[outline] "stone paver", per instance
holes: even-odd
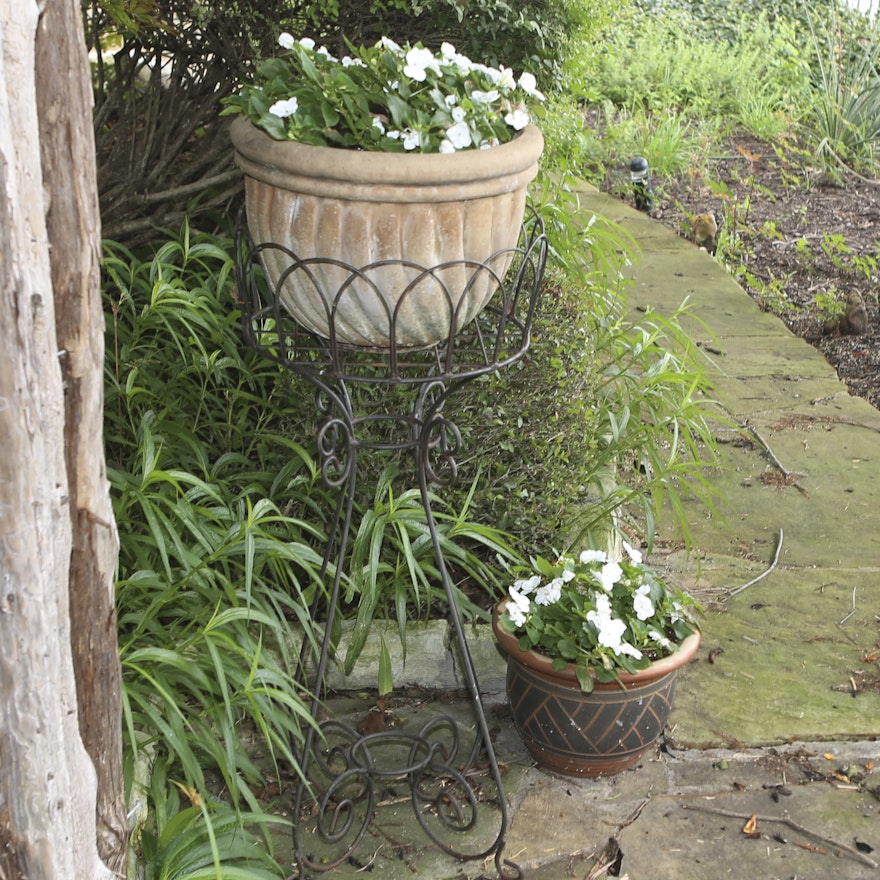
[[[686,558],[676,553],[654,559],[707,605],[700,655],[681,676],[666,749],[650,756],[638,767],[606,781],[558,778],[534,768],[503,716],[495,722],[512,816],[505,855],[520,862],[531,880],[586,878],[613,837],[622,853],[616,871],[630,880],[772,880],[843,880],[880,876],[875,864],[880,856],[880,666],[876,660],[880,625],[880,412],[850,396],[819,352],[791,335],[779,320],[761,311],[715,260],[660,225],[597,192],[585,188],[583,206],[620,222],[637,240],[643,252],[633,272],[631,306],[669,314],[688,298],[695,318],[689,330],[703,345],[720,408],[731,424],[717,428],[727,459],[716,480],[724,499],[717,517],[694,505],[691,522],[698,553]],[[458,862],[427,845],[401,812],[378,822],[357,865],[340,866],[333,876],[362,876],[368,862],[379,877],[445,880],[496,876],[492,861]],[[503,664],[485,627],[472,643],[487,701],[503,700]],[[432,682],[446,683],[450,660],[441,653],[425,665],[425,652],[410,644],[414,681],[430,668]],[[771,568],[781,530],[784,540],[777,564],[766,576],[730,599],[727,594]],[[741,830],[752,813],[759,817],[754,837]]]

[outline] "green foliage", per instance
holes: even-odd
[[[374,618],[379,614],[396,619],[400,641],[405,655],[407,621],[415,617],[427,619],[447,604],[436,562],[436,556],[419,490],[411,489],[395,494],[392,483],[398,475],[396,467],[388,466],[379,477],[372,506],[364,510],[354,539],[347,568],[350,579],[344,601],[357,612],[343,667],[350,672],[363,648]],[[509,565],[523,561],[510,545],[510,536],[493,527],[482,525],[470,518],[470,507],[479,483],[475,480],[457,509],[435,493],[429,496],[443,559],[458,579],[464,578],[497,598],[503,591],[497,568],[498,564]],[[488,619],[488,613],[456,588],[457,606],[463,619]],[[384,693],[391,689],[390,675],[379,686]],[[388,659],[387,647],[383,642],[381,649],[383,661]]]
[[[609,560],[605,551],[584,550],[577,558],[563,557],[551,562],[541,557],[532,560],[532,564],[512,586],[499,621],[504,630],[518,637],[518,646],[522,651],[535,650],[551,658],[556,670],[574,663],[581,689],[589,694],[593,689],[595,680],[604,683],[619,681],[621,673],[633,673],[648,668],[655,660],[674,654],[683,640],[695,632],[696,602],[684,592],[668,585],[643,563],[639,552],[626,545],[628,558],[619,561]]]
[[[832,286],[829,290],[817,292],[814,296],[813,300],[819,313],[829,319],[838,319],[843,317],[845,313],[847,304],[846,298],[836,287]]]
[[[252,787],[279,759],[296,766],[292,748],[309,719],[295,675],[289,633],[290,620],[301,622],[309,633],[308,603],[321,587],[320,558],[312,546],[323,538],[315,511],[319,495],[316,466],[307,450],[282,435],[278,427],[290,410],[281,393],[276,368],[241,352],[239,321],[231,297],[231,243],[192,235],[186,226],[180,235],[144,258],[111,243],[106,248],[104,293],[107,311],[105,431],[111,494],[120,538],[117,595],[127,760],[132,767],[146,748],[205,803],[210,797],[209,771],[221,779],[233,812],[261,810]],[[194,850],[229,839],[229,807],[226,812],[199,810],[180,820]],[[258,766],[245,747],[247,729],[261,736],[268,754],[268,766]],[[232,871],[239,857],[226,852],[224,870]]]
[[[775,312],[780,312],[784,309],[795,312],[797,308],[790,303],[786,295],[786,291],[791,282],[790,274],[779,278],[771,271],[767,276],[759,277],[753,272],[747,268],[744,263],[734,268],[733,275],[738,282],[752,291],[756,300],[764,311]]]
[[[722,115],[733,119],[755,115],[759,106],[770,112],[784,109],[804,86],[805,72],[795,30],[780,20],[771,25],[765,15],[753,13],[740,22],[736,41],[720,50],[717,32],[700,27],[689,11],[667,5],[646,11],[633,4],[621,12],[608,32],[603,54],[593,55],[577,80],[591,104],[607,98],[620,107],[640,106],[650,111],[678,108],[705,118]]]
[[[545,0],[538,4],[518,4],[505,0],[474,0],[465,4],[454,0],[347,0],[339,3],[338,27],[341,35],[356,43],[368,43],[387,35],[399,41],[421,42],[436,49],[442,41],[448,41],[475,60],[493,66],[503,65],[533,72],[546,90],[554,88],[560,79],[562,66],[572,39],[577,35],[587,39],[607,20],[614,5],[610,0],[596,0],[588,5],[571,0]]]
[[[170,29],[157,0],[99,0],[90,2],[83,0],[82,6],[84,14],[92,16],[93,20],[100,20],[102,12],[108,28],[112,27],[125,34],[133,34],[153,28]]]
[[[481,517],[515,534],[525,554],[546,553],[546,547],[600,545],[614,529],[615,517],[652,542],[661,516],[671,517],[671,526],[689,543],[690,533],[683,499],[693,495],[711,506],[714,495],[710,475],[719,458],[712,428],[715,423],[702,357],[685,327],[700,324],[685,305],[669,319],[650,312],[636,322],[627,317],[620,264],[613,274],[608,264],[567,255],[571,272],[546,289],[540,304],[528,360],[516,368],[482,380],[470,390],[467,405],[476,445],[499,450],[484,473],[478,498]],[[595,246],[605,260],[615,253],[609,233],[600,231]]]
[[[155,808],[150,826],[139,832],[138,844],[144,855],[144,880],[269,880],[283,875],[270,853],[262,844],[262,839],[248,829],[250,823],[265,827],[270,824],[287,824],[286,820],[263,813],[255,814],[237,813],[217,801],[207,802],[193,792],[191,806],[182,805],[179,793],[180,785],[169,779],[167,762],[159,760],[152,766],[150,798]]]
[[[849,165],[872,167],[875,163],[877,142],[880,134],[880,23],[876,22],[867,30],[844,27],[836,14],[830,20],[823,23],[810,15],[810,32],[812,36],[815,68],[817,72],[815,88],[811,91],[810,116],[804,121],[819,157],[828,166]]]
[[[105,430],[111,492],[120,538],[117,596],[127,763],[132,768],[149,755],[206,808],[184,811],[167,822],[184,836],[162,843],[162,817],[156,844],[146,855],[178,864],[197,852],[222,861],[224,877],[236,876],[240,849],[227,849],[230,814],[239,814],[241,826],[263,815],[253,787],[282,762],[296,769],[294,747],[311,718],[303,699],[290,628],[297,623],[307,640],[316,638],[309,608],[323,597],[322,554],[326,540],[325,517],[335,508],[310,449],[288,436],[289,426],[311,437],[314,404],[310,392],[286,381],[272,362],[244,349],[231,288],[231,242],[190,233],[189,226],[146,256],[107,242],[104,291],[107,312]],[[345,568],[352,576],[344,581],[347,609],[355,618],[355,637],[345,662],[352,666],[375,614],[396,617],[402,641],[410,615],[428,615],[443,596],[423,508],[417,491],[392,492],[393,468],[386,470],[372,498],[357,498],[358,527]],[[454,507],[433,497],[440,544],[454,575],[500,591],[493,561],[516,559],[501,531],[475,523],[469,514],[474,487]],[[246,745],[256,735],[267,758],[258,763]],[[230,804],[213,804],[211,793],[221,787]],[[486,615],[462,597],[465,615]],[[390,684],[388,663],[383,666],[383,688]]]
[[[584,545],[584,537],[602,526],[615,511],[651,544],[663,511],[670,515],[685,542],[690,545],[690,529],[683,499],[692,494],[712,509],[714,492],[709,474],[719,459],[712,429],[715,422],[711,402],[705,397],[708,387],[701,356],[684,325],[701,326],[686,303],[669,319],[650,312],[635,324],[607,310],[593,325],[597,378],[592,389],[596,431],[591,468],[591,489],[602,501],[581,512],[571,546]]]
[[[810,10],[820,16],[828,16],[848,7],[846,0],[813,0],[808,4],[801,0],[711,0],[630,0],[629,5],[638,8],[644,14],[666,13],[680,16],[688,22],[690,29],[700,34],[701,38],[716,40],[733,46],[742,39],[744,28],[758,18],[765,19],[772,29],[784,28],[797,34],[804,34],[808,31]]]
[[[717,132],[714,120],[698,121],[686,114],[674,109],[652,112],[639,108],[632,111],[616,107],[609,101],[605,101],[599,118],[602,142],[605,152],[604,163],[617,170],[617,175],[611,175],[611,189],[629,189],[629,163],[634,155],[647,157],[653,179],[686,175],[697,176],[705,169]]]

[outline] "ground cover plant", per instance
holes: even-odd
[[[191,237],[187,227],[145,259],[119,246],[108,245],[104,266],[107,325],[106,440],[111,493],[120,535],[117,596],[128,775],[134,801],[156,808],[135,835],[155,877],[192,877],[223,861],[226,873],[246,864],[251,876],[272,876],[272,860],[263,849],[245,844],[240,827],[253,819],[268,823],[253,790],[264,774],[245,745],[248,729],[262,737],[268,765],[295,764],[291,750],[309,719],[296,677],[289,626],[298,620],[309,634],[308,606],[320,583],[320,556],[312,545],[322,537],[317,470],[308,451],[275,431],[267,414],[276,399],[268,369],[240,350],[237,315],[229,306],[230,244]],[[211,800],[209,790],[224,794]]]
[[[186,223],[179,232],[164,232],[157,246],[136,251],[107,242],[104,263],[106,354],[105,434],[111,495],[120,536],[117,593],[127,776],[130,800],[138,817],[134,850],[147,862],[147,877],[275,877],[281,869],[259,840],[270,840],[268,826],[282,822],[261,799],[267,780],[296,774],[295,749],[312,717],[298,670],[298,645],[292,629],[316,645],[322,630],[312,617],[334,572],[322,562],[327,528],[336,496],[323,486],[314,450],[313,402],[310,393],[290,381],[274,363],[244,348],[232,283],[232,240],[194,233]],[[345,567],[344,604],[355,623],[343,662],[352,667],[375,615],[395,616],[402,641],[410,618],[430,614],[442,595],[418,491],[393,492],[394,464],[387,461],[355,503],[357,529]],[[496,557],[514,558],[503,532],[472,520],[467,495],[459,507],[435,498],[439,536],[447,558],[460,574],[486,586],[498,582]],[[462,594],[462,611],[466,618],[481,611]]]

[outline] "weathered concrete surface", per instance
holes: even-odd
[[[794,743],[771,749],[680,749],[669,746],[646,757],[636,768],[607,779],[588,780],[560,777],[536,769],[508,724],[489,707],[511,815],[504,856],[519,865],[529,880],[622,876],[658,880],[697,880],[771,878],[810,880],[857,880],[880,875],[874,866],[880,845],[880,762],[874,742]],[[405,782],[393,779],[380,786],[376,817],[354,859],[333,869],[333,876],[355,878],[367,873],[388,880],[422,877],[431,880],[473,880],[498,876],[491,856],[462,862],[429,843],[413,815]],[[462,835],[448,834],[443,839],[457,852],[478,853],[491,847],[500,828],[498,809],[485,801],[479,806],[477,827]],[[400,700],[398,721],[409,726],[445,712],[457,719],[467,732],[471,716],[468,702]],[[369,711],[370,701],[365,695],[336,701],[334,708],[353,725]],[[589,874],[611,852],[620,853],[619,875]],[[279,838],[278,856],[284,865],[292,859],[289,839]],[[305,821],[305,850],[320,857],[320,848],[314,844]],[[478,776],[471,779],[491,802],[492,788]],[[743,831],[752,814],[756,816],[754,831]]]
[[[701,345],[716,385],[715,398],[729,425],[717,427],[727,460],[714,478],[724,500],[716,516],[695,505],[690,521],[698,551],[687,558],[677,551],[658,552],[651,561],[698,596],[706,607],[700,656],[682,673],[665,749],[650,755],[639,767],[608,780],[563,779],[534,769],[505,716],[492,714],[512,817],[504,855],[522,865],[531,880],[606,877],[595,866],[613,837],[623,855],[615,869],[630,880],[771,880],[819,880],[880,877],[880,744],[880,412],[848,394],[820,353],[790,334],[778,319],[760,311],[715,260],[654,222],[593,190],[584,190],[584,207],[621,222],[643,248],[631,291],[631,306],[671,313],[687,298],[695,316],[688,329]],[[492,859],[460,863],[427,844],[405,807],[398,803],[370,830],[356,864],[338,867],[333,876],[362,876],[367,865],[378,877],[447,880],[496,876]],[[401,680],[454,684],[455,662],[442,629],[420,647],[412,643]],[[487,704],[503,701],[503,665],[485,627],[471,642]],[[401,710],[411,720],[441,708],[468,719],[466,703]],[[479,847],[496,833],[491,827],[468,839]],[[363,666],[356,687],[368,687],[376,678]],[[757,814],[756,837],[742,831],[750,815]],[[436,657],[427,650],[428,644],[447,647]]]
[[[870,660],[880,638],[880,413],[863,400],[851,397],[821,353],[791,334],[777,318],[762,312],[713,259],[640,215],[619,211],[621,221],[644,248],[631,290],[631,305],[669,314],[688,296],[695,320],[690,330],[703,349],[721,412],[731,424],[718,430],[726,460],[716,479],[723,499],[716,517],[693,505],[692,529],[702,557],[698,572],[694,560],[685,561],[677,575],[708,605],[701,656],[683,675],[671,724],[671,739],[687,746],[764,745],[801,740],[867,739],[880,735],[880,667]],[[728,594],[772,567],[767,576],[730,598]],[[782,543],[776,566],[772,565],[780,538]]]

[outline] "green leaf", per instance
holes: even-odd
[[[393,690],[393,684],[392,665],[390,655],[384,637],[380,635],[380,650],[378,674],[378,687],[379,695],[383,696],[389,693]]]
[[[579,664],[576,668],[576,674],[582,692],[587,693],[592,693],[594,686],[594,679],[589,669]]]
[[[570,638],[561,638],[556,644],[556,649],[559,655],[569,661],[576,660],[579,654],[578,646]]]

